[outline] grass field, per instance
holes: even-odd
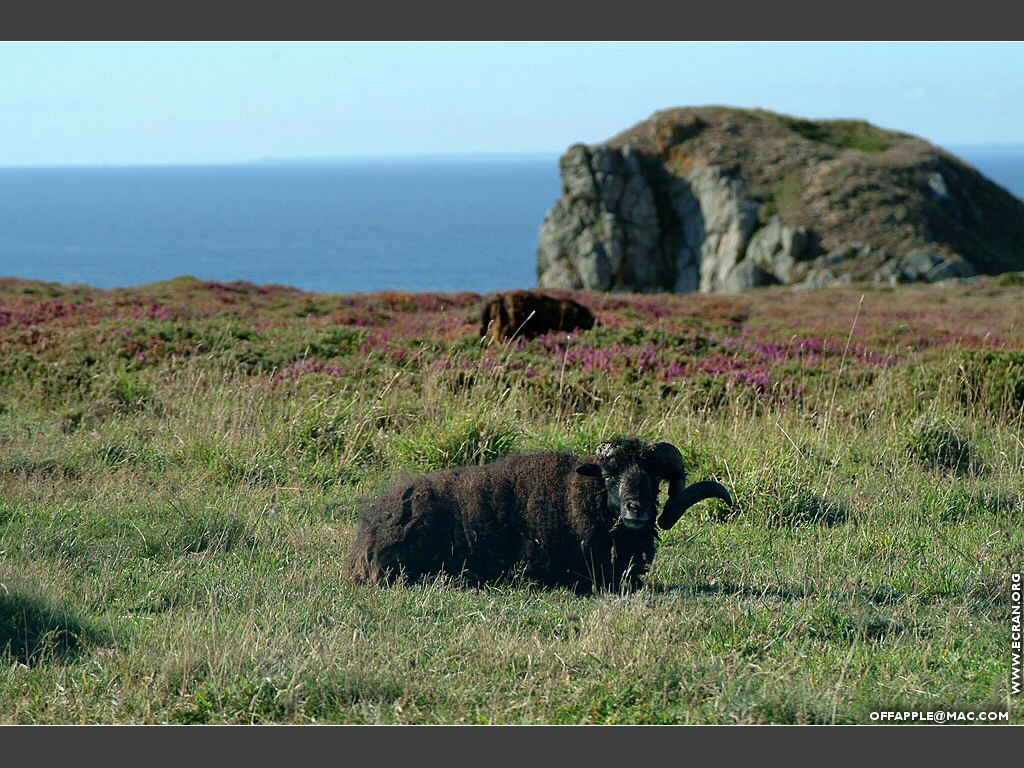
[[[590,723],[869,722],[871,710],[1000,710],[1020,721],[1024,706],[1010,695],[1010,573],[1024,571],[1024,288],[1004,278],[975,285],[793,291],[775,288],[736,296],[577,295],[597,312],[601,326],[571,337],[556,334],[503,347],[480,344],[472,294],[314,295],[283,287],[204,283],[185,278],[123,292],[0,280],[0,722],[243,722]],[[359,502],[402,473],[484,462],[518,451],[555,448],[584,452],[621,433],[675,442],[687,458],[691,480],[718,478],[739,502],[732,515],[710,502],[697,507],[664,537],[645,589],[585,598],[516,581],[478,590],[447,579],[410,587],[352,586],[343,570]]]

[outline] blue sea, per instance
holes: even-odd
[[[192,167],[0,169],[0,275],[108,287],[139,285],[187,274],[210,280],[287,284],[314,291],[348,293],[391,289],[483,292],[534,285],[538,231],[546,211],[561,194],[556,156],[540,159],[468,159],[274,164]],[[958,154],[1018,196],[1024,196],[1024,153],[979,149]]]

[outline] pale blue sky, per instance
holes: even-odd
[[[374,44],[0,43],[0,165],[195,163],[245,162],[264,158],[469,153],[558,153],[574,141],[600,142],[663,107],[722,104],[765,108],[807,117],[855,117],[921,135],[940,144],[1024,144],[1024,45],[1016,43],[856,43],[728,43]]]

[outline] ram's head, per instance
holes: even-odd
[[[657,525],[664,530],[671,528],[693,504],[708,498],[719,498],[731,507],[732,501],[727,490],[717,482],[706,481],[687,486],[682,454],[674,445],[666,442],[648,444],[636,439],[618,439],[600,445],[592,462],[582,464],[575,470],[581,475],[602,479],[607,496],[607,505],[610,516],[630,530],[639,531]],[[658,484],[663,481],[668,482],[668,499],[659,516],[657,508]]]

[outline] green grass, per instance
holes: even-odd
[[[792,220],[795,211],[800,204],[803,191],[803,177],[799,174],[794,173],[782,177],[774,183],[769,192],[764,198],[758,214],[762,223],[768,223],[772,216],[777,214],[784,219]]]
[[[863,121],[855,120],[821,120],[815,121],[783,116],[776,116],[787,128],[811,140],[829,145],[837,148],[868,153],[880,153],[888,149],[893,144],[893,134]]]
[[[953,341],[938,350],[907,341],[920,314],[913,297],[947,301],[936,287],[924,294],[872,294],[853,341],[891,338],[897,364],[873,368],[842,352],[856,305],[844,294],[765,293],[750,297],[624,297],[598,314],[623,320],[592,331],[601,344],[679,343],[700,331],[694,359],[721,352],[740,320],[782,340],[810,333],[839,340],[839,351],[823,363],[791,362],[775,366],[799,394],[775,395],[710,374],[664,381],[629,369],[585,370],[534,344],[519,350],[481,350],[470,326],[396,329],[418,311],[393,301],[379,322],[394,335],[384,352],[364,346],[377,330],[347,325],[331,313],[348,310],[336,297],[251,295],[237,308],[198,318],[47,320],[0,329],[0,721],[17,722],[861,723],[879,709],[1006,709],[1008,705],[1010,574],[1024,566],[1024,464],[1019,395],[1019,346],[994,351]],[[691,479],[717,478],[732,490],[738,505],[733,515],[704,504],[664,536],[646,587],[634,593],[584,597],[515,580],[476,590],[446,579],[408,587],[352,586],[343,569],[360,501],[404,472],[491,461],[511,452],[552,448],[584,451],[617,433],[673,441],[684,451]],[[123,351],[143,330],[176,351],[194,342],[196,352],[141,358]],[[277,374],[315,358],[354,372],[308,366],[296,379]],[[102,323],[130,330],[113,343],[93,344]],[[971,294],[962,300],[979,312],[997,299]],[[1011,340],[1022,318],[997,311]],[[1020,288],[1004,287],[1010,307],[1022,307]],[[114,301],[120,294],[95,293],[88,301]],[[1009,703],[1014,721],[1024,714],[1017,698]],[[152,289],[200,291],[189,283]]]

